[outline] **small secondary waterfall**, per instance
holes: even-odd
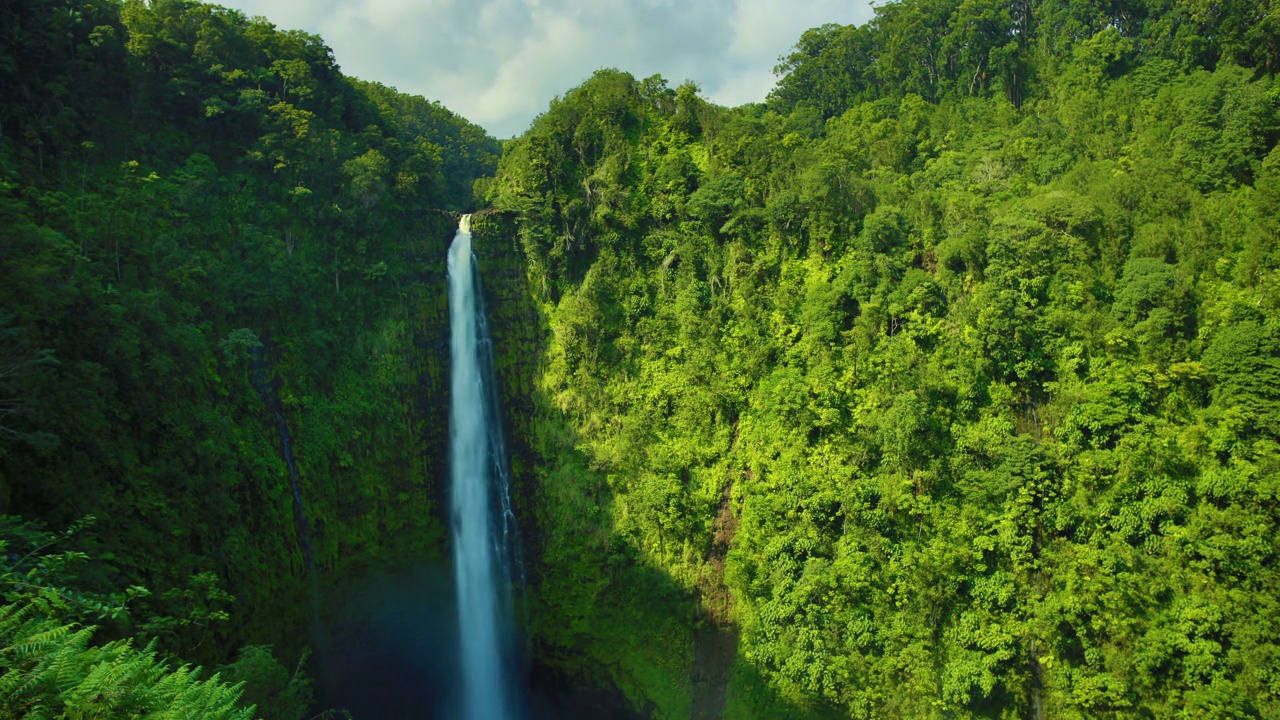
[[[514,677],[515,658],[512,621],[512,585],[520,573],[506,457],[496,399],[491,346],[472,248],[469,215],[463,217],[447,257],[451,338],[450,463],[454,561],[459,620],[462,684],[462,720],[511,720],[517,717]]]
[[[264,351],[260,346],[251,349],[252,365],[251,383],[275,419],[281,443],[281,453],[286,465],[292,498],[292,506],[297,540],[305,562],[310,579],[314,585],[316,581],[316,569],[314,549],[311,541],[309,525],[302,499],[299,479],[293,453],[292,440],[287,423],[283,415],[280,400],[267,379],[268,365]]]
[[[282,443],[282,454],[286,462],[292,497],[292,504],[297,537],[304,556],[309,576],[314,581],[316,577],[316,567],[314,550],[311,542],[309,524],[305,513],[297,471],[292,448],[292,441],[287,424],[280,409],[273,409]]]

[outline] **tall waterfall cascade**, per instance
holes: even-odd
[[[463,217],[448,253],[448,291],[451,337],[450,455],[452,534],[459,625],[462,720],[514,720],[518,717],[512,587],[521,580],[515,523],[510,500],[510,477],[498,410],[492,350],[472,245],[469,214]]]

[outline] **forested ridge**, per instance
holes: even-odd
[[[906,0],[881,5],[867,26],[818,28],[802,36],[767,103],[726,110],[701,100],[696,86],[604,70],[560,99],[505,151],[486,197],[512,215],[546,333],[530,437],[540,456],[536,523],[545,535],[534,594],[534,639],[566,665],[603,669],[661,717],[1277,717],[1280,713],[1277,414],[1280,391],[1276,240],[1280,178],[1276,4],[1251,2]]]
[[[190,0],[23,0],[0,5],[0,514],[0,700],[0,716],[310,718],[308,599],[359,569],[442,553],[447,366],[443,252],[457,212],[489,206],[475,221],[528,561],[527,620],[532,660],[584,685],[617,686],[640,712],[660,718],[1280,718],[1280,275],[1280,85],[1280,7],[1275,0],[895,0],[864,25],[816,27],[799,38],[766,102],[727,110],[705,101],[696,85],[603,70],[553,103],[523,136],[501,144],[437,104],[344,76],[320,38]]]
[[[357,567],[440,552],[444,428],[434,409],[445,383],[444,247],[476,177],[492,173],[500,147],[483,130],[434,103],[344,76],[321,38],[191,0],[22,0],[0,4],[0,431],[0,510],[43,525],[5,524],[0,593],[11,606],[0,612],[0,717],[312,717],[304,656],[317,573],[324,583]],[[241,696],[196,683],[191,673],[164,674],[188,662],[223,668],[220,682],[249,680]],[[258,716],[236,708],[256,704]]]

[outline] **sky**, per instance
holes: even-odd
[[[438,101],[502,139],[522,133],[551,100],[583,82],[598,68],[615,67],[641,78],[660,73],[674,86],[693,79],[711,101],[729,106],[762,101],[775,82],[772,70],[781,55],[788,53],[804,30],[827,23],[860,24],[872,17],[871,0],[214,0],[252,15],[264,16],[281,29],[301,29],[322,36],[346,74]]]

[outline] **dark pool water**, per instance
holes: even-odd
[[[455,716],[453,689],[457,687],[455,611],[450,572],[447,562],[425,562],[364,576],[322,592],[320,626],[315,635],[316,654],[312,666],[319,709],[347,710],[355,720],[447,720]],[[522,684],[524,720],[593,720],[597,718],[641,719],[646,716],[633,711],[617,689],[582,687],[550,668],[527,662]]]

